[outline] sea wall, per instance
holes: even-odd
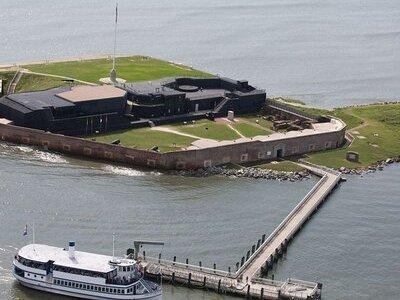
[[[48,150],[85,157],[123,163],[128,165],[164,169],[192,169],[220,165],[228,163],[245,163],[263,160],[271,160],[281,157],[285,157],[323,150],[336,148],[342,145],[345,139],[345,124],[338,126],[335,131],[318,132],[302,136],[284,135],[280,138],[271,140],[253,140],[222,145],[201,149],[186,150],[164,153],[142,150],[88,140],[21,127],[10,125],[0,124],[0,136],[1,140],[19,144],[32,145]]]

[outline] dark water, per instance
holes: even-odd
[[[70,239],[76,239],[79,249],[104,253],[111,253],[111,233],[118,232],[118,252],[123,253],[133,240],[141,238],[163,240],[168,243],[162,250],[164,257],[178,256],[178,260],[202,261],[205,266],[216,262],[219,268],[231,267],[263,233],[270,233],[313,184],[314,180],[295,183],[283,183],[221,178],[196,179],[175,177],[65,158],[24,147],[11,147],[0,143],[0,299],[65,299],[28,290],[16,285],[10,275],[10,265],[15,249],[28,242],[21,234],[26,223],[35,220],[37,241],[62,246]],[[319,106],[330,107],[375,101],[379,99],[397,99],[400,92],[400,2],[396,0],[334,1],[293,0],[247,1],[136,1],[120,0],[119,52],[145,54],[186,63],[207,71],[237,78],[246,78],[271,94],[297,97]],[[288,255],[275,272],[276,278],[294,277],[322,282],[324,299],[398,299],[400,294],[400,166],[393,166],[373,175],[349,178],[312,219],[289,248]],[[109,53],[112,47],[113,1],[100,0],[80,1],[12,1],[0,0],[0,61],[23,61],[103,53]],[[209,293],[166,286],[164,299],[229,299]],[[155,255],[161,249],[147,249]]]
[[[119,0],[119,25],[118,52],[144,54],[186,63],[211,72],[235,78],[246,78],[272,95],[281,95],[300,98],[314,105],[330,107],[375,101],[379,99],[391,100],[399,99],[400,87],[400,2],[396,0],[267,0],[202,0],[167,0]],[[112,52],[114,12],[114,1],[102,0],[72,1],[50,0],[0,1],[0,26],[1,34],[0,61],[21,61],[65,57]]]
[[[163,249],[147,249],[147,253],[156,257],[160,250],[166,258],[172,259],[175,254],[181,262],[188,258],[195,264],[202,260],[203,265],[211,267],[215,261],[218,267],[227,270],[228,266],[233,266],[264,233],[270,233],[314,183],[313,179],[294,183],[289,190],[287,183],[221,178],[185,178],[145,172],[97,163],[89,163],[75,160],[69,161],[57,155],[38,151],[25,147],[0,145],[0,209],[0,290],[5,299],[39,299],[40,295],[27,298],[19,286],[15,287],[10,274],[10,266],[15,249],[31,241],[21,235],[25,224],[35,222],[36,242],[64,246],[69,239],[77,240],[77,247],[84,250],[110,254],[112,247],[111,241],[112,233],[116,232],[118,236],[117,250],[122,256],[135,239],[158,240],[167,242]],[[178,288],[178,295],[184,299],[191,299],[192,294]],[[166,290],[166,299],[172,299],[173,291]],[[192,293],[201,297],[201,292]]]

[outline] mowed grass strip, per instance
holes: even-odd
[[[170,128],[174,130],[196,136],[200,138],[218,140],[216,141],[229,140],[235,140],[241,137],[233,130],[223,123],[216,122],[208,120],[199,120],[195,124],[183,125],[171,125]]]
[[[171,133],[153,130],[149,128],[142,128],[138,129],[133,129],[121,131],[105,134],[101,134],[87,137],[87,139],[94,139],[100,142],[109,143],[116,140],[121,140],[121,146],[129,147],[146,150],[150,149],[154,146],[158,146],[160,152],[167,152],[181,149],[189,146],[194,140],[192,138]]]
[[[352,168],[365,167],[386,158],[400,155],[400,104],[388,104],[386,105],[372,105],[363,107],[345,108],[338,109],[341,114],[350,115],[360,120],[361,125],[353,126],[351,132],[355,138],[350,147],[343,149],[338,149],[317,153],[310,155],[309,161],[335,168],[345,167]],[[360,163],[349,162],[345,158],[347,151],[357,151],[360,155]]]
[[[159,79],[167,77],[185,76],[196,77],[210,77],[213,75],[193,69],[182,65],[173,64],[169,62],[153,58],[141,56],[132,56],[130,57],[121,57],[116,59],[116,64],[117,76],[130,82],[139,81],[146,81]],[[23,67],[34,72],[70,77],[87,82],[98,83],[100,78],[108,77],[112,66],[112,61],[108,59],[94,59],[88,60],[51,63],[35,65],[27,65]]]
[[[244,136],[249,138],[261,135],[267,135],[271,133],[271,131],[268,131],[255,125],[254,125],[247,123],[238,121],[234,123],[232,123],[232,125],[233,127]]]
[[[23,74],[21,78],[16,87],[16,88],[15,92],[28,92],[45,90],[57,87],[64,86],[68,86],[68,83],[59,78],[52,77],[33,74]]]

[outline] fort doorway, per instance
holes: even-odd
[[[277,150],[276,154],[277,158],[282,158],[283,156],[283,149],[277,149]]]

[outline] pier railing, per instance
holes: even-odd
[[[216,269],[201,266],[179,262],[151,257],[146,256],[145,261],[156,263],[157,265],[166,267],[171,268],[175,267],[181,269],[187,269],[192,271],[196,271],[202,273],[212,275],[216,275],[229,278],[235,278],[234,273]]]
[[[262,250],[276,237],[292,218],[304,205],[314,194],[320,187],[320,186],[324,184],[327,179],[326,173],[317,183],[296,206],[289,214],[276,228],[260,246],[239,269],[236,273],[237,278],[245,270],[255,257],[257,257]],[[293,230],[295,231],[298,229],[296,228]]]

